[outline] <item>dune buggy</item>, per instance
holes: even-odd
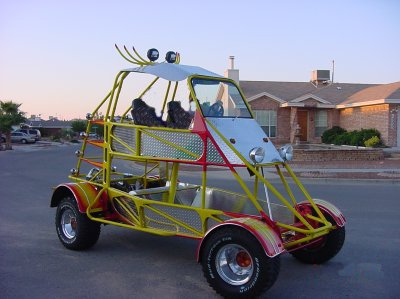
[[[199,67],[179,64],[180,54],[168,51],[165,62],[157,63],[158,51],[150,48],[145,59],[134,49],[129,51],[125,46],[124,52],[117,47],[120,54],[135,66],[119,72],[109,93],[87,117],[88,125],[81,149],[76,151],[77,166],[71,170],[70,178],[72,182],[60,184],[55,189],[51,199],[51,207],[56,207],[55,225],[59,240],[67,249],[82,250],[91,247],[98,241],[101,223],[164,236],[179,236],[199,240],[197,259],[210,286],[222,296],[244,298],[256,296],[270,288],[277,278],[280,267],[280,255],[286,251],[304,263],[322,263],[332,258],[340,251],[345,239],[345,219],[338,208],[326,201],[312,198],[288,165],[294,150],[289,144],[277,149],[258,124],[242,92],[236,82]],[[148,84],[132,96],[133,87],[128,89],[127,100],[123,100],[123,86],[131,74],[146,77]],[[229,190],[214,186],[209,177],[210,170],[225,170],[232,180]],[[272,168],[280,179],[281,192],[264,174],[265,168]],[[190,182],[181,172],[189,171],[198,178],[197,183]],[[103,138],[95,139],[88,137],[94,131],[103,133]],[[163,93],[153,92],[155,86],[161,82]],[[301,201],[297,200],[296,192],[301,194]],[[159,113],[151,104],[159,106]],[[187,90],[185,101],[181,98]]]

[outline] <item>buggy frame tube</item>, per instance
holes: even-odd
[[[298,204],[297,203],[290,187],[282,173],[281,169],[280,169],[279,165],[275,165],[275,167],[280,178],[286,190],[294,205]]]
[[[153,85],[158,81],[159,77],[156,77],[138,97],[138,98],[142,98],[144,94],[146,94],[148,90],[150,90]],[[123,114],[121,120],[125,118],[128,113],[132,108],[132,106],[129,106]]]
[[[248,162],[226,139],[215,127],[212,123],[205,119],[207,123],[218,135],[224,142],[243,162],[256,176],[258,176],[261,181],[275,194],[278,198],[308,229],[313,230],[313,228],[299,212],[293,208],[290,204],[276,188],[263,177],[260,174],[253,165]],[[255,206],[261,211],[263,211],[261,207],[258,204],[255,198],[251,195],[249,197]],[[237,173],[234,175],[242,187],[247,189],[247,187],[241,180]],[[245,189],[243,190],[247,193]]]
[[[176,100],[175,99],[176,94],[179,82],[177,81],[175,81],[175,84],[172,96],[172,101]]]
[[[204,209],[205,207],[205,198],[207,182],[207,165],[204,165],[202,171],[202,183],[201,204],[201,208]]]
[[[314,202],[309,194],[301,182],[299,181],[297,177],[291,169],[285,162],[283,165],[291,176],[292,178],[303,193],[306,197],[307,199],[310,203],[313,208],[317,213],[319,217],[323,220],[325,224],[328,224],[328,222],[325,217],[317,206]]]
[[[170,187],[168,199],[168,201],[171,205],[174,201],[174,197],[175,199],[177,181],[178,177],[179,167],[179,163],[177,162],[173,162],[171,173]]]
[[[115,79],[113,87],[111,91],[111,94],[109,104],[108,104],[105,116],[105,120],[109,119],[108,118],[111,107],[112,101],[113,103],[114,95],[115,91],[118,85],[122,84],[122,77],[120,82],[119,80],[119,77],[125,72],[121,71],[117,74],[117,75]]]
[[[165,109],[168,98],[169,93],[171,85],[171,81],[168,81],[168,84],[164,99],[161,111],[161,117],[162,119]]]
[[[92,114],[93,117],[103,105],[110,97],[112,94],[113,90],[113,88],[101,102],[93,111]],[[80,173],[81,159],[78,159],[76,168],[78,172],[78,174]],[[90,120],[86,129],[86,134],[90,134],[89,133],[91,129],[91,123]],[[86,142],[83,142],[81,149],[83,155],[86,149]],[[120,82],[117,82],[115,87],[118,87],[120,83]]]
[[[123,82],[125,79],[129,74],[129,72],[124,72],[121,78],[120,84],[117,89],[118,89],[116,96],[114,100],[114,103],[112,111],[110,117],[111,122],[114,117],[115,112],[118,102],[122,87],[123,83]]]

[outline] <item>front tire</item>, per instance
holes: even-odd
[[[76,201],[69,197],[67,197],[61,200],[57,208],[55,220],[56,229],[58,237],[61,242],[66,248],[74,250],[82,250],[90,248],[98,241],[100,233],[100,223],[92,221],[84,214],[79,211],[77,207]]]
[[[330,232],[330,233],[322,237],[322,240],[316,244],[305,247],[301,249],[290,252],[295,258],[304,263],[311,264],[321,264],[329,260],[335,256],[341,249],[344,243],[345,239],[345,226],[341,227],[338,227]],[[326,219],[334,225],[335,225],[334,220],[329,215],[325,215]]]
[[[203,272],[210,286],[218,293],[226,298],[252,298],[257,296],[271,287],[277,279],[280,268],[280,256],[272,258],[268,257],[258,241],[252,234],[242,229],[227,227],[219,230],[212,235],[207,240],[201,256]]]

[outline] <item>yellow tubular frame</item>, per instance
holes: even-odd
[[[221,211],[205,209],[206,190],[207,186],[207,164],[203,164],[202,173],[201,208],[182,206],[182,209],[195,210],[201,219],[202,227],[201,231],[188,225],[157,209],[156,205],[175,206],[174,202],[179,174],[179,164],[186,161],[169,159],[172,167],[169,177],[171,183],[170,188],[164,202],[147,200],[110,187],[111,177],[111,162],[114,157],[125,160],[145,162],[144,174],[136,177],[143,179],[146,187],[148,174],[155,170],[159,165],[156,157],[141,156],[141,136],[145,134],[192,157],[197,160],[201,159],[199,155],[154,134],[150,131],[159,130],[173,132],[191,133],[191,131],[166,128],[150,128],[121,122],[130,110],[130,105],[124,113],[120,123],[112,121],[116,110],[123,83],[129,72],[119,72],[116,77],[111,91],[94,110],[93,115],[97,113],[101,106],[108,102],[104,123],[105,136],[103,150],[103,169],[89,182],[100,188],[96,197],[90,200],[86,213],[90,219],[99,222],[168,236],[178,234],[176,232],[146,227],[146,220],[143,209],[148,209],[172,222],[172,226],[182,227],[192,233],[191,237],[200,238],[206,231],[206,223],[208,218],[218,222],[224,221],[219,216],[225,214]],[[248,162],[216,128],[212,123],[205,118],[206,124],[213,129],[223,141],[243,162],[246,167],[256,175],[252,192],[233,167],[227,163],[232,174],[243,190],[248,198],[259,212],[264,214],[264,211],[257,199],[260,182],[265,185],[293,214],[305,226],[302,228],[278,222],[275,224],[282,229],[304,234],[304,238],[284,244],[286,248],[315,239],[328,233],[334,227],[326,219],[305,188],[288,165],[284,162],[271,163],[263,165],[254,165]],[[109,220],[92,215],[93,209],[105,191],[108,197],[118,201],[116,197],[121,196],[133,201],[137,207],[138,215],[134,214],[130,208],[125,206],[119,201],[122,207],[132,220],[134,225],[127,224]],[[317,217],[310,215],[302,216],[294,207],[297,203],[294,195],[280,168],[281,164],[317,213]],[[289,197],[290,201],[283,196],[260,172],[260,168],[267,165],[275,167]],[[134,149],[122,140],[114,135],[111,130],[115,126],[136,128],[136,143]],[[120,144],[131,152],[131,154],[112,151],[111,144],[112,140]],[[69,177],[79,182],[88,182],[79,175],[82,158],[78,158],[78,175]],[[162,107],[162,112],[164,112],[172,84],[169,80]],[[187,79],[191,95],[195,99],[195,93],[190,82],[193,77],[216,79],[205,76],[192,76]],[[133,48],[133,50],[139,59],[134,58],[124,46],[124,48],[128,55],[138,63],[147,63]],[[144,90],[139,96],[141,98],[160,78],[156,77]],[[308,219],[324,225],[317,228],[312,227]],[[174,101],[179,83],[175,82],[172,95]],[[95,182],[95,177],[103,177],[103,184]],[[233,80],[220,78],[222,81],[236,84]],[[148,170],[148,162],[157,164]],[[245,103],[254,119],[254,115],[246,101]],[[91,122],[88,123],[87,133],[90,132]],[[86,148],[86,141],[82,146],[82,153]],[[195,101],[197,109],[201,112],[198,102]],[[240,94],[244,98],[242,91],[238,88]],[[121,50],[117,49],[123,57]],[[168,161],[167,166],[167,177],[168,175]],[[204,151],[208,151],[206,145]]]
[[[297,203],[292,192],[288,184],[280,170],[278,165],[283,165],[290,175],[293,180],[307,199],[320,218],[320,222],[326,225],[315,230],[310,224],[289,202],[276,188],[264,178],[255,166],[249,163],[233,146],[215,127],[214,125],[205,118],[206,123],[212,128],[223,141],[243,162],[247,167],[250,170],[256,175],[257,180],[261,181],[293,214],[307,229],[300,231],[308,236],[291,244],[290,246],[307,241],[310,239],[315,238],[315,234],[323,231],[322,235],[329,233],[332,226],[326,219],[318,207],[314,202],[309,194],[289,166],[285,163],[280,162],[278,163],[271,163],[271,165],[275,165],[281,180],[294,206]],[[253,195],[248,189],[241,178],[238,176],[236,172],[231,170],[233,175],[236,179],[257,209],[262,209]],[[281,227],[286,229],[300,232],[298,228],[278,222],[276,224]],[[225,79],[221,79],[221,81],[230,82],[237,86],[233,80]],[[253,117],[254,118],[253,114],[246,101],[245,103]],[[208,79],[216,79],[211,77],[201,76],[201,78]],[[238,89],[242,97],[245,98],[239,87]],[[188,77],[188,81],[189,81],[196,76]],[[189,85],[193,94],[195,94],[191,85]]]

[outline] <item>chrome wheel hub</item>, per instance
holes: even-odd
[[[69,239],[73,239],[76,235],[77,222],[75,214],[71,211],[72,210],[66,209],[62,215],[61,220],[61,224],[62,230],[65,236]]]
[[[235,244],[228,244],[219,249],[217,253],[215,262],[217,271],[221,278],[226,282],[231,285],[235,285],[236,286],[245,284],[249,281],[253,273],[254,268],[253,265],[253,260],[251,256],[247,250],[243,247],[239,245]]]

